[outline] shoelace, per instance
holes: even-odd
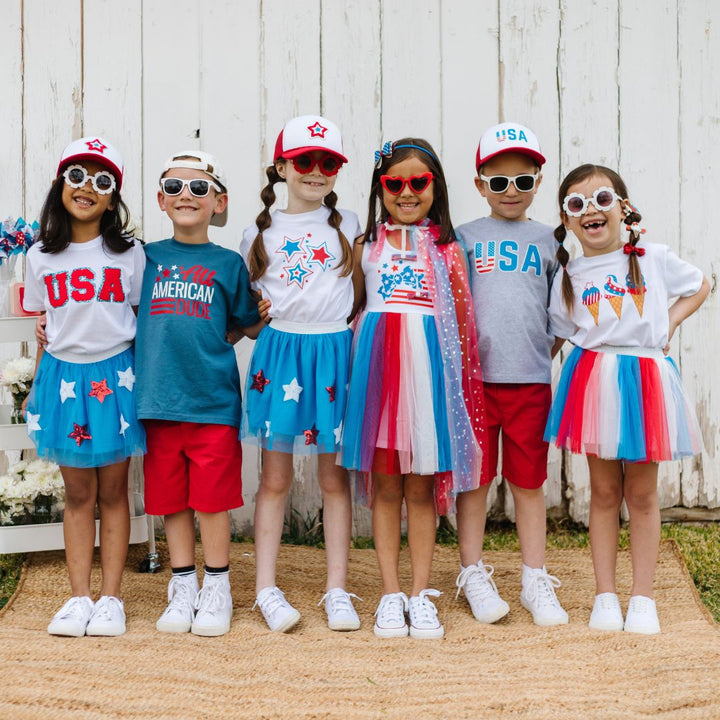
[[[425,589],[420,592],[417,601],[413,601],[409,604],[412,610],[412,617],[413,625],[417,626],[428,625],[434,625],[437,621],[437,609],[428,596],[439,597],[443,593],[435,589]]]
[[[220,582],[214,582],[204,585],[198,593],[194,603],[194,606],[197,611],[207,612],[212,614],[221,610],[227,605],[227,594],[222,591]]]
[[[456,580],[457,591],[456,594],[456,600],[458,598],[461,590],[465,590],[466,597],[476,599],[484,599],[494,593],[498,593],[497,588],[492,576],[494,572],[494,567],[490,565],[479,565],[472,565],[462,569]]]
[[[653,611],[652,600],[644,596],[637,595],[630,599],[632,612],[639,614],[647,614]]]
[[[597,601],[599,606],[601,610],[614,610],[619,609],[619,602],[616,596],[609,593],[604,593],[597,597]]]
[[[377,609],[375,615],[382,624],[403,625],[405,622],[405,613],[408,609],[409,603],[407,596],[401,592],[384,595]]]
[[[168,602],[173,609],[188,607],[194,607],[197,599],[197,593],[194,593],[192,588],[187,582],[183,580],[181,576],[173,576],[168,585]]]
[[[347,613],[354,614],[355,610],[351,600],[352,597],[362,602],[362,598],[353,593],[349,593],[343,590],[331,590],[324,595],[318,603],[318,607],[322,605],[325,600],[329,600],[330,608],[330,613]]]
[[[123,615],[122,605],[118,598],[111,596],[107,596],[106,598],[102,598],[95,604],[94,618],[102,620],[112,620],[114,614],[119,615]]]
[[[554,588],[559,588],[562,584],[558,578],[546,572],[540,572],[533,575],[530,580],[527,589],[527,595],[530,602],[534,602],[536,599],[541,606],[546,606],[561,607],[554,591]]]
[[[279,588],[275,587],[267,593],[265,597],[261,600],[257,597],[252,609],[253,610],[259,605],[263,614],[269,619],[273,617],[277,611],[284,607],[288,603],[285,599],[284,594]]]
[[[64,620],[68,619],[81,620],[85,619],[86,613],[83,608],[84,603],[82,598],[78,597],[74,597],[66,603],[59,618],[59,619]]]

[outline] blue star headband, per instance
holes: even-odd
[[[417,149],[429,155],[435,162],[439,164],[439,162],[435,156],[427,149],[414,144],[409,144],[395,145],[391,140],[383,144],[381,150],[376,150],[374,154],[375,163],[378,168],[381,163],[383,157],[391,157],[394,150],[398,149],[407,148]]]

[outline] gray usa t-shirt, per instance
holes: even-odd
[[[548,328],[548,311],[549,293],[558,264],[555,258],[556,244],[551,227],[532,220],[522,221],[506,221],[485,217],[462,225],[455,230],[467,254],[479,345],[479,352],[484,381],[496,383],[551,383],[551,349],[554,339]]]

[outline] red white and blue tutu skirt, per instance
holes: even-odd
[[[337,452],[339,444],[346,398],[352,339],[352,332],[344,322],[319,324],[301,324],[275,319],[259,333],[251,358],[246,382],[241,433],[242,440],[269,450],[302,455]]]
[[[85,468],[102,467],[122,461],[131,456],[144,454],[146,449],[144,428],[137,418],[135,407],[134,349],[128,347],[108,357],[65,356],[61,359],[47,352],[43,353],[29,397],[26,416],[28,433],[36,446],[39,457],[55,462],[62,466]]]
[[[361,317],[356,333],[343,431],[340,461],[344,467],[366,473],[371,472],[376,447],[397,452],[401,474],[431,475],[452,470],[452,457],[442,355],[434,315],[368,312]]]
[[[684,391],[677,367],[671,358],[665,356],[661,350],[639,348],[603,346],[594,351],[576,347],[565,361],[546,427],[545,440],[571,452],[589,454],[605,459],[616,459],[631,462],[660,462],[694,455],[702,451],[702,442],[697,420]]]

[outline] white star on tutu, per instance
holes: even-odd
[[[284,401],[293,400],[296,402],[299,402],[299,396],[303,389],[298,383],[297,378],[294,377],[290,384],[284,385],[282,386],[285,393],[284,397]]]
[[[130,424],[126,422],[126,421],[121,413],[120,420],[120,433],[118,433],[124,435],[125,437],[125,433],[126,429],[130,427]]]
[[[342,432],[343,422],[341,421],[339,426],[333,430],[335,438],[335,443],[340,443],[341,436]]]
[[[270,436],[270,432],[271,422],[269,421],[265,421],[266,429],[265,437],[269,437]]]
[[[39,424],[40,414],[35,415],[29,412],[27,414],[27,427],[28,431],[38,431],[43,430]]]
[[[136,379],[131,367],[129,367],[123,371],[117,371],[118,377],[118,387],[124,387],[132,392],[134,384]]]
[[[75,382],[67,382],[61,378],[61,386],[59,391],[61,399],[61,403],[64,403],[66,399],[71,398],[76,398],[75,389]]]

